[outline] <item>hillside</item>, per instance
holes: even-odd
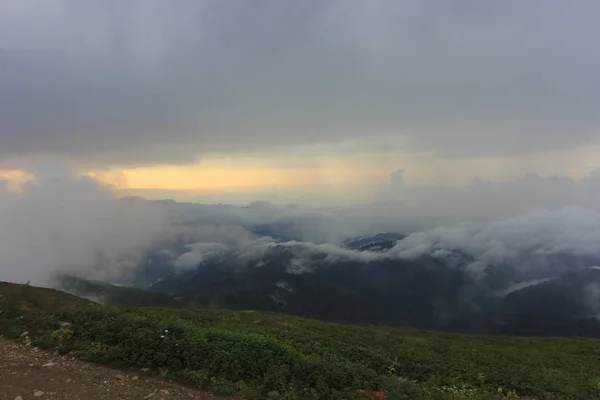
[[[414,327],[468,333],[517,335],[521,336],[600,337],[600,322],[597,317],[600,313],[600,268],[590,268],[571,272],[517,289],[503,296],[489,296],[474,285],[463,285],[469,280],[455,272],[429,268],[409,270],[396,263],[367,266],[346,263],[341,266],[334,266],[312,274],[287,274],[275,264],[256,268],[243,268],[236,271],[227,265],[213,264],[205,265],[193,275],[174,276],[154,286],[152,291],[62,275],[55,280],[54,287],[107,305],[185,308],[209,308],[272,311],[334,322]],[[179,294],[158,292],[175,281]],[[459,292],[451,285],[462,284]]]
[[[584,253],[561,249],[549,252],[534,244],[504,246],[501,255],[471,248],[456,246],[453,242],[441,243],[439,238],[415,234],[383,233],[349,238],[337,244],[295,241],[280,233],[293,228],[285,225],[261,226],[243,241],[227,239],[232,232],[224,228],[226,238],[206,237],[201,240],[182,236],[157,245],[143,254],[133,272],[111,275],[111,283],[87,280],[95,275],[79,271],[78,277],[58,276],[52,287],[110,305],[269,311],[339,323],[384,325],[465,333],[517,335],[524,336],[600,337],[600,269],[600,255],[595,250]],[[254,237],[257,232],[268,236]],[[499,244],[492,240],[491,249]],[[240,231],[234,229],[234,238]]]
[[[55,278],[57,288],[84,298],[100,303],[112,305],[122,305],[146,307],[161,307],[180,308],[189,306],[189,299],[182,297],[175,297],[160,293],[124,286],[117,286],[106,282],[94,280],[88,280],[66,275],[60,275]]]
[[[585,399],[600,398],[600,359],[598,355],[598,341],[593,339],[573,339],[473,336],[406,329],[340,325],[265,312],[147,308],[129,308],[104,306],[55,290],[0,283],[0,332],[10,338],[19,338],[26,330],[34,345],[58,350],[77,358],[128,368],[148,368],[155,373],[225,394],[240,392],[250,399],[266,397],[288,399],[341,399],[376,398],[399,399],[498,399],[518,395],[522,398],[555,399]]]
[[[600,322],[597,318],[600,314],[600,269],[595,267],[576,271],[568,272],[555,278],[547,279],[508,294],[490,307],[488,315],[477,323],[486,325],[485,330],[507,334],[541,336],[575,336],[600,337]]]
[[[395,326],[411,326],[427,329],[442,329],[447,322],[472,312],[472,305],[485,288],[476,286],[472,277],[456,269],[449,268],[445,262],[428,255],[412,260],[388,259],[373,251],[354,251],[341,249],[342,254],[332,256],[327,245],[321,247],[303,243],[279,243],[262,248],[258,245],[219,253],[203,261],[195,268],[170,274],[160,281],[150,286],[150,290],[175,296],[191,297],[202,308],[250,309],[272,311],[333,322],[358,324],[379,324]],[[375,242],[357,241],[355,246],[390,246],[388,239]]]
[[[204,256],[197,265],[169,272],[148,287],[149,291],[185,298],[193,307],[272,311],[332,322],[356,324],[376,324],[469,333],[495,333],[538,336],[573,336],[600,337],[600,324],[595,317],[600,314],[600,270],[594,268],[600,259],[596,257],[583,257],[569,253],[539,256],[532,248],[519,256],[523,263],[531,263],[527,269],[519,262],[501,262],[485,266],[470,255],[455,249],[426,252],[409,257],[399,257],[392,248],[402,245],[400,235],[380,234],[350,240],[343,248],[325,244],[257,241],[247,246],[228,248]]]

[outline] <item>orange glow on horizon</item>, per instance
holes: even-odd
[[[252,190],[257,189],[290,188],[325,185],[332,186],[345,186],[362,183],[373,176],[369,172],[361,169],[343,168],[296,168],[292,169],[262,168],[204,168],[200,166],[166,166],[160,167],[140,168],[106,172],[93,172],[89,174],[101,181],[114,184],[114,176],[118,174],[119,187],[129,189],[193,190],[209,193]]]
[[[257,167],[245,168],[238,166],[231,168],[225,168],[218,166],[186,165],[181,166],[163,166],[140,168],[82,171],[82,175],[87,175],[103,183],[121,190],[136,189],[168,190],[175,191],[192,191],[212,194],[230,192],[242,192],[266,189],[284,189],[321,186],[336,187],[359,185],[373,178],[373,174],[360,168],[327,167],[313,168],[279,168]],[[18,189],[21,185],[34,177],[30,173],[20,170],[0,170],[0,179],[8,182],[10,188]]]
[[[19,191],[24,183],[25,183],[33,178],[31,174],[25,171],[13,169],[1,170],[0,168],[0,180],[3,180],[7,182],[8,188],[10,190]]]
[[[257,169],[229,169],[185,171],[168,169],[160,169],[151,171],[135,170],[125,172],[129,188],[138,189],[157,188],[175,190],[199,190],[214,191],[244,189],[275,188],[285,188],[326,184],[331,184],[335,185],[352,183],[361,178],[362,172],[343,169]]]

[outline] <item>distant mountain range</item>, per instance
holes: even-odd
[[[347,239],[341,246],[296,242],[288,238],[262,239],[243,246],[227,247],[212,253],[190,268],[175,269],[164,253],[151,254],[136,283],[138,288],[128,288],[78,278],[62,276],[58,279],[58,288],[111,304],[206,308],[251,309],[272,311],[343,323],[402,326],[463,332],[547,336],[600,336],[600,271],[600,258],[582,258],[572,254],[558,254],[544,260],[546,274],[551,270],[552,276],[542,276],[535,269],[525,270],[518,265],[501,264],[486,267],[485,274],[475,270],[481,266],[473,256],[454,249],[432,252],[424,252],[413,257],[395,257],[391,251],[405,237],[392,232]],[[571,270],[552,268],[554,264],[576,266]]]

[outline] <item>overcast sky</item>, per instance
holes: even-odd
[[[562,152],[579,161],[581,148],[599,145],[600,103],[599,2],[592,0],[481,1],[477,0],[292,0],[127,0],[5,0],[0,3],[0,160],[51,152],[90,167],[145,167],[163,164],[191,164],[206,157],[227,156],[241,169],[240,157],[272,158],[278,169],[292,155],[296,167],[308,166],[314,157],[352,158],[364,153],[387,153],[385,177],[397,168],[407,168],[407,176],[436,162],[441,182],[445,179],[441,160],[458,160],[456,174],[465,174],[464,160],[501,159],[539,157]],[[553,173],[569,174],[575,160],[554,167]],[[417,153],[430,155],[420,162],[408,159]],[[526,174],[531,164],[524,164],[517,173]]]

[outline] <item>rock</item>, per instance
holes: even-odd
[[[24,400],[23,397],[19,396],[18,396],[13,400]]]
[[[167,390],[163,389],[162,391],[161,389],[161,394],[165,395],[169,395],[171,393]]]
[[[73,324],[69,322],[60,322],[59,325],[61,328],[68,328],[72,326]]]
[[[124,375],[120,374],[115,376],[117,377],[116,378],[120,380],[125,380],[128,378]]]
[[[135,375],[137,376],[133,376],[132,379],[133,380],[135,381],[139,379],[139,376]]]
[[[44,395],[45,393],[43,391],[39,390],[36,390],[33,392],[33,396],[36,397],[40,397]]]
[[[51,367],[57,364],[54,364],[56,363],[50,362],[45,364],[44,363],[43,367]]]
[[[150,393],[149,395],[143,398],[143,400],[149,399],[155,396],[157,394],[155,393]]]
[[[20,337],[23,338],[27,337],[29,334],[29,333],[30,332],[26,331],[22,333],[21,333]]]

